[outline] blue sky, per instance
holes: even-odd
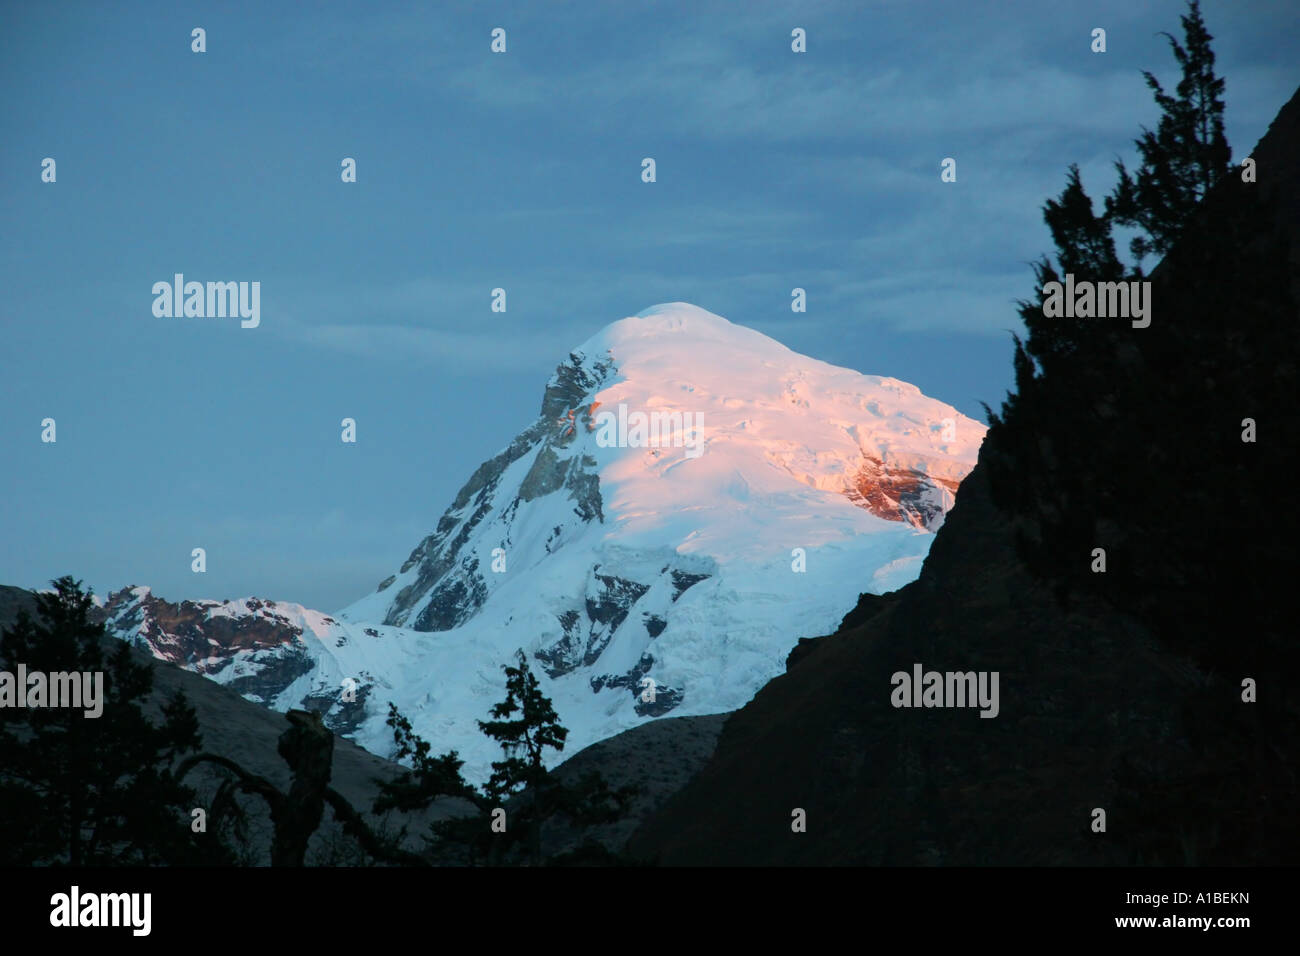
[[[1151,68],[1170,88],[1177,80],[1160,29],[1179,34],[1180,2],[761,3],[0,4],[0,485],[0,583],[34,587],[71,572],[102,593],[134,582],[170,598],[263,595],[333,611],[367,593],[402,562],[475,468],[536,416],[546,378],[568,351],[608,323],[662,301],[690,301],[831,363],[907,380],[976,418],[1009,387],[1016,299],[1032,293],[1029,263],[1051,245],[1039,211],[1075,161],[1095,199],[1110,189],[1115,156],[1133,162],[1132,138],[1158,115],[1138,71]],[[1290,3],[1207,0],[1202,6],[1227,84],[1228,132],[1235,158],[1244,157],[1297,86],[1298,20]],[[151,285],[178,272],[191,279],[260,281],[262,325],[242,330],[237,320],[155,318]],[[358,444],[339,442],[341,418],[358,420]],[[808,313],[790,312],[790,289],[808,289]],[[207,549],[207,575],[190,572],[191,548]],[[340,182],[341,158],[357,159],[358,183]],[[942,158],[957,158],[958,182],[940,183]],[[40,443],[40,421],[56,418],[58,443]],[[507,289],[507,313],[490,312],[490,289]],[[1107,29],[1107,53],[1089,51],[1092,28]],[[807,30],[808,53],[790,52],[792,28]],[[191,53],[191,28],[207,30],[207,53]],[[507,30],[507,53],[490,53],[490,31]],[[656,158],[658,182],[640,182],[644,156]],[[57,160],[57,183],[39,180],[45,156]]]

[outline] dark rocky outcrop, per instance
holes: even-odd
[[[1253,729],[1264,716],[1241,702],[1237,675],[1210,675],[1155,642],[1133,621],[1095,603],[1064,612],[1019,564],[1007,522],[989,502],[981,467],[968,477],[918,579],[864,622],[795,650],[788,673],[770,683],[728,722],[715,755],[695,780],[638,832],[629,849],[669,864],[1077,864],[1295,862],[1295,829],[1286,840],[1262,833],[1255,822],[1262,812],[1277,821],[1280,801],[1295,793],[1295,759],[1284,761],[1258,747]],[[896,709],[890,705],[891,675],[918,662],[937,670],[999,671],[1001,714],[982,720],[974,709]],[[1091,812],[1106,809],[1108,833],[1091,832]],[[807,833],[791,832],[793,809],[807,811]],[[1189,814],[1186,799],[1199,794],[1196,812]]]
[[[445,631],[459,626],[478,612],[489,594],[477,561],[464,554],[465,546],[481,523],[498,509],[509,515],[522,504],[558,492],[567,492],[577,517],[584,522],[605,520],[595,461],[590,456],[565,454],[578,428],[591,428],[591,404],[582,404],[613,370],[611,361],[595,361],[588,368],[585,356],[574,352],[566,363],[559,366],[544,391],[540,417],[513,440],[507,448],[479,466],[462,488],[432,534],[423,539],[400,568],[400,575],[418,567],[418,575],[395,595],[382,623],[425,631]],[[502,477],[511,465],[530,454],[536,455],[516,494],[511,500],[497,500]],[[390,576],[376,588],[380,593],[392,585],[396,576]],[[421,611],[412,618],[412,612],[423,604]]]
[[[931,476],[914,469],[892,468],[878,458],[866,457],[846,494],[850,500],[874,514],[887,520],[901,521],[921,528],[932,529],[938,526],[951,504],[960,482]]]
[[[1173,634],[1140,602],[1130,614],[1123,603],[1085,592],[1063,604],[1021,556],[1012,522],[992,501],[988,475],[1005,450],[991,431],[975,469],[964,481],[915,583],[882,598],[863,598],[835,635],[801,643],[790,655],[786,670],[728,720],[714,755],[694,779],[637,831],[630,851],[671,864],[1091,865],[1267,865],[1300,863],[1300,751],[1294,639],[1279,642],[1253,623],[1276,619],[1280,606],[1235,603],[1234,568],[1244,560],[1295,551],[1294,520],[1287,515],[1236,515],[1234,500],[1216,501],[1234,517],[1213,524],[1220,558],[1150,600],[1216,602],[1231,628]],[[891,675],[919,663],[931,670],[998,672],[1000,713],[984,720],[976,709],[893,707]],[[1252,155],[1269,171],[1267,195],[1290,232],[1292,263],[1300,249],[1300,98],[1297,93]],[[1294,335],[1289,352],[1261,356],[1234,342],[1261,378],[1294,367]],[[1154,479],[1124,486],[1148,509],[1162,508],[1162,483]],[[1188,316],[1165,315],[1160,347],[1176,350]],[[1268,409],[1279,442],[1295,416],[1292,404]],[[1140,465],[1162,440],[1153,433],[1130,452]],[[1243,678],[1259,681],[1258,702],[1243,700]],[[806,811],[807,832],[792,832],[794,810]],[[1154,283],[1188,280],[1157,268]],[[1078,442],[1077,434],[1042,435],[1042,441]],[[1094,831],[1097,809],[1106,811],[1106,832]],[[1213,368],[1205,370],[1204,388],[1214,388]],[[1231,311],[1212,320],[1230,328]]]

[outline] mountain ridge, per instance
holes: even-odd
[[[1014,446],[992,431],[914,582],[884,597],[866,594],[833,634],[797,644],[783,673],[728,719],[713,755],[696,776],[632,835],[629,851],[668,865],[1242,866],[1294,864],[1300,857],[1300,833],[1293,810],[1298,793],[1296,655],[1284,602],[1295,535],[1294,508],[1272,508],[1262,476],[1289,473],[1294,462],[1294,417],[1276,412],[1294,400],[1295,341],[1296,301],[1277,295],[1215,364],[1188,361],[1192,340],[1218,348],[1233,315],[1220,302],[1250,302],[1257,276],[1277,277],[1272,260],[1289,243],[1291,289],[1300,290],[1300,203],[1295,146],[1300,143],[1300,94],[1297,89],[1252,153],[1260,162],[1260,208],[1275,214],[1282,237],[1261,230],[1241,237],[1239,258],[1222,257],[1217,274],[1195,257],[1180,259],[1183,244],[1230,236],[1238,181],[1228,178],[1150,275],[1157,296],[1183,306],[1133,336],[1132,362],[1162,355],[1177,374],[1151,375],[1142,429],[1107,458],[1159,463],[1156,428],[1179,415],[1187,388],[1209,388],[1225,409],[1222,426],[1192,428],[1183,437],[1193,462],[1204,442],[1228,463],[1207,479],[1205,471],[1173,470],[1164,481],[1112,481],[1103,488],[1136,501],[1135,511],[1155,515],[1206,487],[1213,507],[1227,501],[1244,516],[1225,522],[1166,522],[1144,532],[1155,562],[1176,572],[1172,586],[1143,595],[1151,604],[1074,588],[1066,601],[1017,548],[1017,530],[1034,531],[1034,509],[1011,515],[995,503],[989,477],[995,466],[1016,480]],[[899,709],[891,703],[892,676],[920,663],[927,668],[1001,674],[1001,713],[992,721],[961,708]],[[1172,525],[1202,535],[1218,559],[1202,566],[1166,549]],[[1076,421],[1048,417],[1024,439],[1040,447],[1082,440]],[[1274,430],[1266,445],[1242,441],[1238,420],[1256,414]],[[1151,605],[1216,611],[1169,627],[1168,618],[1147,613]],[[1082,547],[1067,556],[1105,585],[1115,580],[1118,549],[1104,578]],[[1221,383],[1230,367],[1255,388],[1239,393]],[[805,813],[802,833],[790,826],[795,809]],[[1243,588],[1240,568],[1257,578]]]
[[[781,669],[798,635],[831,628],[854,605],[862,586],[849,582],[867,568],[875,591],[888,591],[914,578],[957,485],[972,465],[984,427],[898,379],[865,375],[800,355],[762,334],[690,305],[670,302],[611,324],[572,351],[545,385],[538,418],[472,474],[435,527],[376,591],[333,615],[266,599],[167,602],[141,587],[115,592],[106,605],[112,632],[276,709],[320,709],[330,727],[384,754],[391,741],[382,704],[393,699],[423,736],[461,751],[469,776],[483,775],[493,754],[475,724],[499,695],[500,667],[518,647],[530,654],[578,748],[662,715],[693,716],[733,711]]]

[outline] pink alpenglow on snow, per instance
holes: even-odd
[[[115,630],[279,710],[312,705],[327,708],[327,723],[381,754],[392,749],[385,704],[393,700],[422,736],[461,753],[469,778],[485,779],[498,752],[476,727],[501,694],[501,665],[523,647],[569,733],[566,755],[649,719],[725,712],[742,706],[783,668],[798,638],[830,633],[863,592],[884,593],[913,580],[983,440],[985,427],[903,381],[840,368],[794,352],[771,338],[691,305],[673,302],[612,323],[571,352],[546,385],[538,419],[476,470],[464,462],[470,478],[430,533],[374,592],[332,616],[257,600],[166,605],[141,590],[121,593],[111,609]]]

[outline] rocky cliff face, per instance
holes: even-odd
[[[167,662],[213,679],[253,702],[285,710],[296,707],[322,712],[329,728],[340,734],[352,734],[365,714],[365,703],[373,688],[373,675],[361,668],[347,675],[328,649],[339,650],[354,638],[332,618],[292,604],[252,598],[235,601],[165,601],[144,587],[130,587],[111,594],[104,608],[109,633]],[[354,684],[345,688],[341,678],[351,675]]]
[[[383,623],[420,631],[445,631],[461,625],[481,609],[490,591],[490,569],[471,548],[481,525],[514,514],[524,504],[552,494],[573,503],[571,509],[561,509],[562,521],[549,530],[545,546],[548,554],[574,525],[604,520],[595,459],[572,451],[577,427],[590,427],[590,397],[610,375],[611,361],[585,362],[582,353],[575,353],[558,369],[544,391],[540,418],[513,440],[507,448],[477,468],[438,523],[437,529],[418,544],[396,574],[381,583],[376,593],[385,594],[400,577],[407,582],[393,591],[382,617]],[[516,486],[502,487],[503,478],[523,459],[528,468]]]
[[[920,470],[907,468],[894,470],[878,459],[867,457],[845,493],[850,500],[868,509],[874,514],[887,520],[902,521],[927,530],[937,530],[952,506],[960,481],[931,476]]]

